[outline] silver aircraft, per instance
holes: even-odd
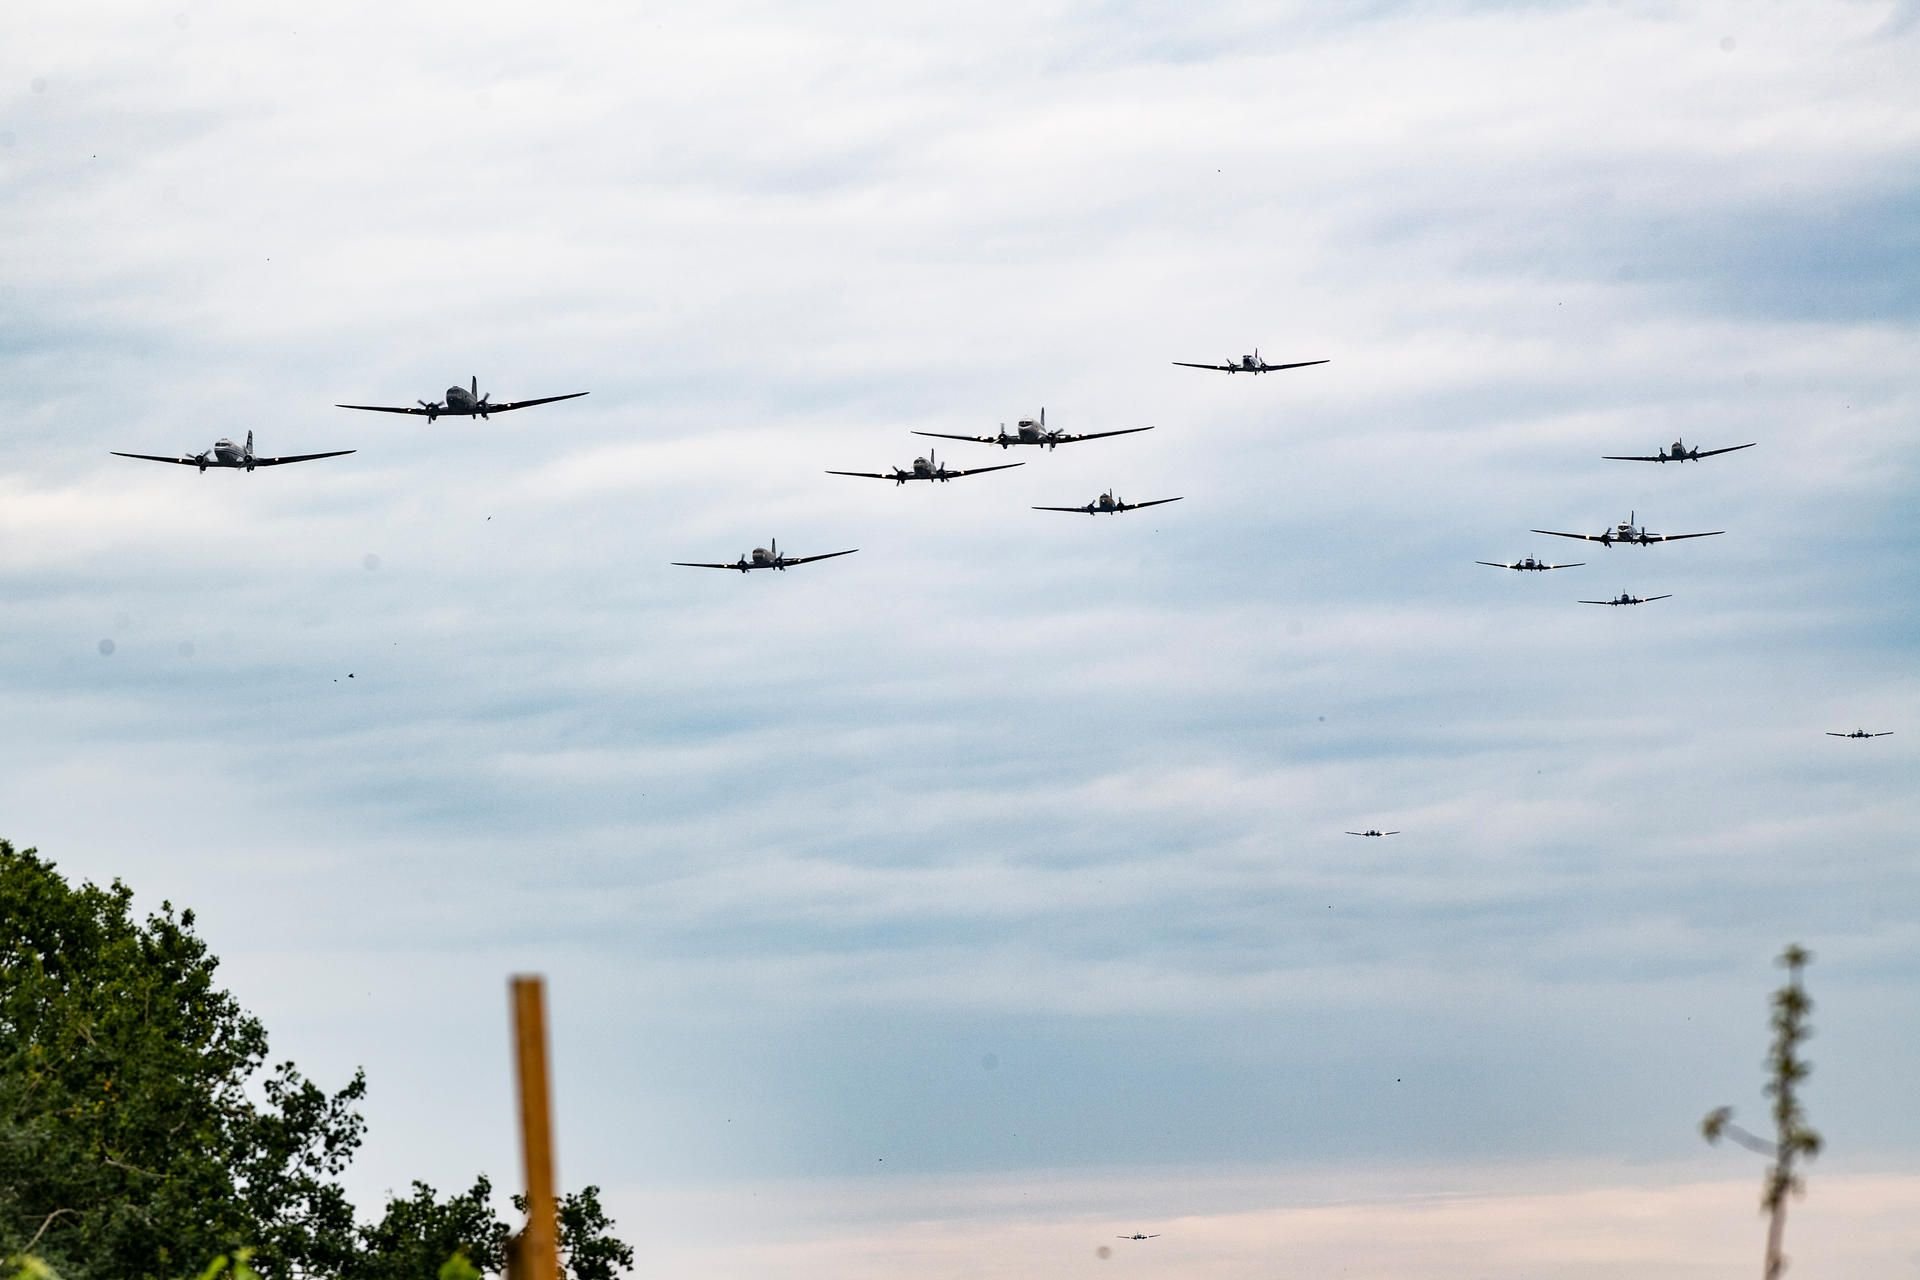
[[[1136,503],[1129,503],[1117,498],[1113,491],[1109,490],[1083,506],[1060,507],[1052,506],[1033,506],[1034,510],[1095,514],[1124,512],[1183,500],[1179,497]]]
[[[1026,463],[997,464],[993,466],[955,470],[938,463],[936,454],[932,451],[925,457],[916,457],[909,468],[895,468],[889,473],[864,473],[828,470],[827,474],[891,480],[898,486],[913,481],[945,482],[964,476],[1021,466]]]
[[[1642,546],[1660,542],[1721,535],[1725,531],[1714,531],[1701,533],[1653,535],[1634,523],[1637,513],[1630,513],[1629,519],[1598,535],[1533,529],[1532,532],[1543,534],[1596,542],[1609,547],[1615,542],[1628,543]]]
[[[1855,739],[1868,739],[1883,736],[1891,736],[1894,731],[1870,732],[1860,728],[1854,731],[1842,733],[1827,731],[1826,736]]]
[[[1509,563],[1497,562],[1475,562],[1479,564],[1519,571],[1544,571],[1562,568],[1583,566],[1585,562],[1573,562],[1565,564],[1542,563],[1530,555],[1518,561]]]
[[[1004,422],[996,435],[984,437],[915,431],[916,435],[999,445],[1004,449],[1014,445],[1031,445],[1042,446],[1050,450],[1062,444],[1153,430],[1151,426],[1077,435],[1047,429],[1044,406],[1037,419],[1020,419],[1012,433],[1007,432]]]
[[[1158,1237],[1159,1233],[1136,1233],[1128,1235],[1121,1235],[1115,1238],[1137,1241],[1141,1241]]]
[[[678,567],[703,567],[736,571],[745,573],[758,569],[770,569],[783,571],[792,566],[854,553],[856,549],[803,557],[786,557],[778,553],[777,539],[770,541],[770,548],[755,548],[732,563],[671,562]]]
[[[1623,591],[1618,598],[1602,601],[1582,600],[1577,602],[1587,604],[1616,606],[1637,605],[1660,599],[1671,598],[1671,593],[1649,597],[1639,597]]]
[[[1348,831],[1345,833],[1354,836],[1375,837],[1382,837],[1400,834],[1400,831],[1383,831],[1376,829],[1371,829],[1364,831]]]
[[[1171,362],[1177,366],[1228,372],[1230,374],[1244,372],[1258,374],[1328,363],[1326,359],[1279,364],[1270,364],[1263,361],[1257,348],[1251,355],[1244,355],[1236,362],[1231,360],[1221,364],[1212,364],[1188,362]]]
[[[250,429],[243,445],[236,445],[228,438],[218,439],[211,449],[197,454],[184,454],[176,457],[109,451],[115,456],[197,467],[203,473],[210,468],[252,471],[257,467],[266,467],[346,455],[357,451],[347,450],[274,457],[255,456],[253,433]]]
[[[418,400],[415,406],[398,407],[342,404],[334,407],[426,416],[430,425],[439,416],[465,416],[486,419],[492,414],[584,396],[585,392],[515,401],[491,402],[491,392],[483,395],[477,391],[477,375],[469,388],[448,387],[443,401]]]
[[[1670,450],[1662,449],[1654,455],[1604,455],[1602,460],[1630,460],[1659,462],[1696,460],[1753,447],[1754,443],[1709,450],[1685,446],[1681,440],[1676,440]]]

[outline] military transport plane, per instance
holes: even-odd
[[[173,457],[109,451],[116,456],[198,467],[203,474],[209,468],[253,470],[257,467],[266,467],[346,455],[357,451],[348,450],[276,457],[259,457],[254,454],[253,432],[249,430],[244,445],[237,446],[228,438],[218,439],[211,449],[198,454]]]
[[[1854,739],[1868,739],[1883,736],[1891,736],[1894,731],[1870,732],[1860,728],[1846,733],[1827,732],[1825,736],[1831,736]]]
[[[938,463],[936,455],[931,450],[927,457],[916,457],[909,469],[895,468],[889,473],[863,473],[829,470],[826,474],[893,480],[897,486],[919,480],[944,482],[964,476],[1021,466],[1026,463],[999,464],[992,466],[960,470],[950,469]]]
[[[1121,1235],[1116,1238],[1138,1241],[1150,1239],[1158,1237],[1159,1233],[1136,1233],[1129,1235]]]
[[[1492,562],[1475,562],[1483,565],[1521,571],[1544,571],[1568,567],[1581,567],[1586,562],[1573,562],[1566,564],[1556,564],[1541,562],[1530,555],[1519,561],[1510,563]]]
[[[803,557],[784,557],[778,552],[776,539],[771,541],[770,548],[755,548],[731,563],[671,562],[678,567],[705,567],[746,573],[756,569],[771,569],[783,571],[792,566],[854,553],[857,549]]]
[[[996,436],[984,437],[915,431],[917,435],[999,445],[1004,449],[1013,445],[1038,445],[1051,450],[1061,443],[1069,443],[1152,430],[1151,426],[1077,435],[1050,430],[1046,426],[1044,406],[1038,419],[1020,419],[1013,434],[1007,431],[1004,422]]]
[[[1123,512],[1183,500],[1179,497],[1136,503],[1128,503],[1118,499],[1110,489],[1096,499],[1082,506],[1065,507],[1043,506],[1033,506],[1035,510],[1094,514]]]
[[[340,404],[335,407],[426,416],[430,424],[442,415],[487,418],[492,414],[584,396],[586,392],[516,401],[491,402],[489,393],[481,396],[477,389],[477,375],[470,388],[448,387],[444,401],[417,401],[417,407],[370,406]]]
[[[1580,603],[1617,606],[1630,605],[1637,605],[1660,599],[1671,598],[1671,593],[1650,597],[1637,597],[1623,591],[1618,598],[1602,601],[1581,600]]]
[[[1402,833],[1398,831],[1381,831],[1377,829],[1371,829],[1361,832],[1347,831],[1346,834],[1357,836],[1372,837],[1380,837],[1389,836]]]
[[[1605,455],[1602,460],[1633,460],[1659,462],[1696,460],[1753,447],[1753,443],[1710,450],[1703,450],[1697,447],[1686,447],[1681,440],[1676,440],[1670,450],[1663,449],[1651,456],[1635,456]]]
[[[1255,374],[1310,366],[1330,362],[1326,359],[1279,364],[1267,364],[1256,349],[1252,354],[1242,356],[1237,363],[1232,361],[1221,364],[1211,364],[1187,362],[1172,362],[1175,366],[1196,368],[1234,373],[1247,372]]]
[[[1634,523],[1637,513],[1630,513],[1629,520],[1618,524],[1613,528],[1598,535],[1532,529],[1531,532],[1597,542],[1609,548],[1615,542],[1630,543],[1642,546],[1660,542],[1721,535],[1725,531],[1671,535],[1653,535]]]

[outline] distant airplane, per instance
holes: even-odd
[[[1891,736],[1894,731],[1870,732],[1863,729],[1858,729],[1845,733],[1827,732],[1826,736],[1831,736],[1854,739],[1867,739],[1882,736]]]
[[[1618,598],[1602,601],[1582,600],[1577,602],[1589,604],[1618,606],[1627,605],[1637,605],[1660,599],[1671,598],[1671,593],[1650,597],[1637,597],[1623,591]]]
[[[1543,534],[1596,542],[1609,547],[1615,542],[1630,543],[1644,546],[1652,543],[1720,535],[1725,531],[1671,535],[1652,535],[1634,523],[1637,513],[1630,513],[1629,520],[1618,524],[1613,528],[1598,535],[1532,529],[1532,532]]]
[[[1681,440],[1676,440],[1670,450],[1663,449],[1651,456],[1638,456],[1604,455],[1603,460],[1630,460],[1659,462],[1696,460],[1753,447],[1754,443],[1709,450],[1703,450],[1697,447],[1686,447]]]
[[[908,469],[895,468],[889,473],[863,473],[829,470],[826,474],[893,480],[898,485],[918,480],[946,482],[954,478],[1026,465],[1023,463],[999,464],[993,466],[959,470],[950,469],[938,463],[936,455],[931,451],[927,457],[916,457]]]
[[[1389,836],[1402,833],[1399,831],[1381,831],[1377,829],[1370,829],[1362,832],[1347,831],[1346,834],[1357,836],[1372,837],[1380,837]]]
[[[257,467],[266,467],[346,455],[357,450],[333,451],[313,454],[272,457],[257,457],[254,453],[253,431],[249,430],[244,445],[238,447],[228,438],[218,439],[210,450],[197,454],[174,457],[109,451],[116,456],[198,467],[203,474],[209,468],[253,470]]]
[[[1111,489],[1083,506],[1066,507],[1038,506],[1031,508],[1037,510],[1093,514],[1104,513],[1118,513],[1183,500],[1179,497],[1136,503],[1128,503],[1118,499]]]
[[[1171,362],[1176,366],[1228,372],[1230,374],[1244,372],[1257,374],[1329,363],[1326,359],[1279,364],[1268,364],[1260,356],[1257,348],[1252,354],[1243,356],[1236,362],[1231,360],[1221,364],[1212,364],[1188,362]]]
[[[1116,1238],[1138,1241],[1157,1238],[1160,1233],[1136,1233],[1129,1235],[1121,1235]]]
[[[1556,564],[1541,562],[1530,555],[1519,561],[1510,563],[1494,562],[1475,562],[1483,565],[1521,571],[1543,571],[1569,567],[1581,567],[1586,562],[1573,562],[1566,564]]]
[[[790,558],[782,556],[777,549],[777,539],[771,541],[769,548],[755,548],[749,553],[743,554],[738,561],[730,563],[671,562],[678,567],[704,567],[738,571],[744,573],[757,569],[771,569],[783,571],[792,566],[854,553],[856,549],[803,557]]]
[[[490,402],[490,393],[481,396],[477,389],[477,375],[470,388],[448,387],[444,401],[417,401],[417,407],[400,407],[342,404],[335,407],[426,416],[430,425],[441,415],[478,417],[484,420],[492,414],[583,396],[588,392],[497,403]]]
[[[1044,446],[1050,450],[1062,443],[1069,443],[1152,430],[1152,426],[1076,435],[1047,429],[1044,406],[1038,419],[1022,419],[1017,422],[1015,432],[1009,433],[1003,423],[999,432],[993,436],[983,437],[914,431],[917,435],[1000,445],[1004,449],[1012,445],[1031,445]]]

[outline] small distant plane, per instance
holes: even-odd
[[[1569,567],[1581,567],[1586,562],[1573,562],[1566,564],[1553,564],[1539,561],[1531,555],[1518,561],[1510,563],[1494,562],[1475,562],[1483,565],[1521,571],[1543,571]]]
[[[491,402],[489,393],[482,395],[477,391],[477,375],[470,388],[448,387],[444,401],[417,400],[417,406],[400,407],[340,404],[335,407],[426,416],[430,425],[441,415],[477,417],[486,420],[492,414],[584,396],[586,392],[516,401]]]
[[[1614,599],[1603,601],[1581,600],[1580,603],[1617,606],[1628,605],[1637,605],[1660,599],[1671,598],[1671,593],[1649,597],[1640,597],[1632,595],[1623,591],[1619,597]]]
[[[1894,731],[1870,732],[1863,729],[1858,729],[1845,733],[1827,732],[1826,736],[1831,736],[1854,739],[1867,739],[1882,736],[1891,736]]]
[[[1117,1238],[1138,1241],[1157,1238],[1160,1233],[1134,1233],[1130,1235],[1122,1235],[1115,1237]]]
[[[1245,372],[1257,374],[1328,363],[1327,359],[1278,364],[1269,364],[1263,361],[1257,348],[1251,355],[1244,355],[1236,362],[1231,360],[1221,364],[1212,364],[1188,362],[1171,362],[1177,366],[1228,372],[1230,374]]]
[[[1069,443],[1152,430],[1152,426],[1077,435],[1050,430],[1046,426],[1044,406],[1038,419],[1022,419],[1018,421],[1014,432],[1008,433],[1003,422],[999,432],[993,436],[983,437],[914,431],[916,435],[999,445],[1004,449],[1016,444],[1043,446],[1050,450],[1062,443]]]
[[[1628,521],[1618,523],[1615,527],[1597,535],[1532,529],[1532,532],[1595,542],[1609,547],[1615,542],[1630,543],[1642,546],[1660,542],[1721,535],[1724,531],[1670,535],[1653,535],[1634,523],[1637,513],[1631,513]]]
[[[347,450],[275,457],[259,457],[255,455],[253,433],[250,429],[243,445],[237,446],[228,438],[218,439],[209,451],[175,457],[109,451],[115,456],[197,467],[202,474],[209,468],[253,470],[257,467],[266,467],[346,455],[357,451]]]
[[[946,482],[954,478],[1026,465],[1023,462],[960,470],[950,469],[938,463],[936,455],[931,450],[927,457],[915,457],[909,469],[895,468],[889,473],[863,473],[829,470],[827,474],[891,480],[899,485],[918,480]]]
[[[1111,489],[1096,499],[1082,506],[1067,507],[1035,506],[1035,510],[1094,514],[1123,512],[1183,500],[1179,497],[1136,503],[1128,503],[1118,499]]]
[[[1381,831],[1377,829],[1370,829],[1362,832],[1347,831],[1346,834],[1357,836],[1372,837],[1380,837],[1389,836],[1402,833],[1399,831]]]
[[[1602,460],[1630,460],[1659,462],[1696,460],[1753,447],[1754,443],[1709,450],[1703,450],[1696,446],[1689,448],[1677,439],[1669,450],[1663,449],[1651,456],[1615,455],[1604,455]]]
[[[769,548],[755,548],[749,553],[743,554],[738,561],[731,563],[670,562],[679,567],[702,567],[738,571],[744,573],[757,569],[771,569],[783,571],[792,566],[854,553],[856,549],[803,557],[786,557],[779,554],[776,539],[771,541]]]

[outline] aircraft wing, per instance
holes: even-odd
[[[1112,431],[1074,435],[1066,435],[1058,437],[1058,443],[1068,443],[1140,432],[1155,429],[1151,426],[1126,429]]]
[[[342,407],[351,409],[426,416],[428,412],[426,408],[418,406],[377,406],[342,404],[338,404],[334,407]],[[436,415],[442,411],[436,410]]]
[[[1049,506],[1035,506],[1031,509],[1046,511],[1051,511],[1086,514],[1090,513],[1096,509],[1093,504],[1085,504],[1080,506],[1063,507]]]
[[[265,467],[340,456],[356,452],[356,450],[344,450],[301,455],[294,455],[275,457],[257,457],[252,460],[252,467]],[[245,462],[237,465],[246,466]]]
[[[1238,366],[1185,362],[1171,362],[1178,367],[1188,367],[1219,371],[1238,372]]]
[[[1710,536],[1718,536],[1725,531],[1712,531],[1710,532],[1676,535],[1647,535],[1644,541],[1653,542],[1660,542]]]
[[[1601,535],[1590,535],[1578,533],[1532,529],[1531,532],[1553,536],[1557,536],[1590,541],[1604,541],[1608,542],[1622,540],[1610,533]]]
[[[676,562],[669,562],[678,567],[705,567],[719,569],[737,570],[742,567],[740,563]]]
[[[1613,605],[1618,602],[1612,600],[1602,601],[1580,600],[1576,602],[1587,604],[1598,605]]]
[[[484,410],[488,413],[497,413],[584,396],[588,392],[581,392],[555,396],[530,399],[514,402],[489,403]]]
[[[894,476],[883,473],[862,473],[831,470],[827,470],[825,474],[831,474],[864,478],[874,478],[886,480],[893,480]]]
[[[1643,603],[1671,597],[1671,593],[1659,595],[1652,597],[1646,597],[1642,599]]]
[[[913,431],[912,434],[938,438],[993,444],[998,442],[998,437],[976,437],[976,436],[926,432],[922,431]]]
[[[1141,509],[1157,505],[1179,501],[1181,497],[1168,498],[1170,499],[1153,500],[1137,503],[1121,504],[1121,510],[1127,510]]]
[[[788,565],[797,565],[854,553],[857,549],[849,549],[849,550],[803,557],[799,557],[786,559],[784,563]]]
[[[1667,457],[1647,455],[1603,455],[1603,460],[1627,460],[1661,462],[1669,460]]]
[[[1698,451],[1694,456],[1699,458],[1703,458],[1754,447],[1756,442],[1737,446],[1724,447],[1719,449]]]
[[[1262,364],[1260,370],[1262,372],[1283,370],[1329,363],[1328,359],[1315,360],[1280,364]]]
[[[197,458],[175,456],[147,455],[110,451],[112,456],[116,456],[198,467],[202,465]],[[212,467],[222,465],[210,458],[205,465]]]
[[[959,471],[951,474],[964,476],[1000,470],[1025,465],[1022,461],[1021,463],[1001,464],[985,467],[973,468]]]

